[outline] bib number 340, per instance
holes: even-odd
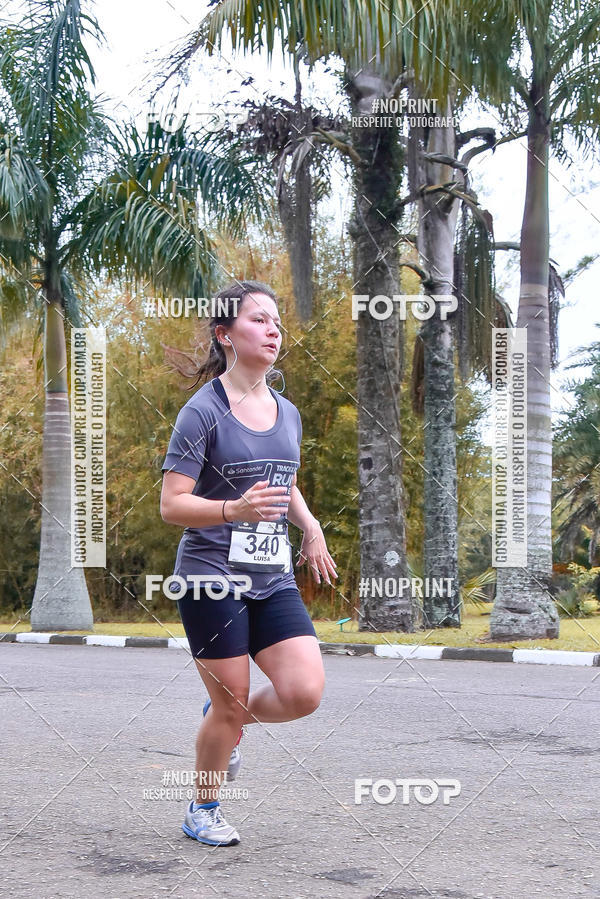
[[[242,523],[236,524],[232,531],[228,560],[231,569],[261,572],[288,572],[291,567],[291,554],[286,525],[278,522],[260,522],[256,523]]]

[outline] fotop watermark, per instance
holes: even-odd
[[[160,108],[152,103],[146,110],[144,117],[144,123],[147,128],[155,124],[159,125],[164,132],[171,133],[177,132],[184,124],[192,132],[204,131],[210,133],[215,133],[225,130],[233,130],[247,122],[249,113],[247,109],[241,109],[228,104],[220,107],[212,107],[194,104],[184,108],[180,107],[167,106]]]
[[[458,306],[458,301],[455,295],[435,295],[420,294],[416,295],[393,295],[392,297],[384,295],[352,295],[352,319],[356,321],[361,313],[365,313],[377,320],[387,320],[397,308],[400,320],[406,320],[409,307],[413,317],[420,321],[428,320],[434,315],[438,307],[441,320],[445,321],[450,313],[455,312]]]
[[[437,98],[426,99],[405,97],[393,98],[384,97],[372,99],[370,113],[356,116],[352,116],[352,127],[362,127],[375,128],[396,127],[404,130],[410,127],[457,127],[459,123],[458,117],[454,115],[446,116],[440,114]]]
[[[359,578],[359,598],[376,597],[402,597],[406,595],[414,598],[447,597],[452,595],[454,579],[437,577],[416,578],[398,577],[364,577]]]
[[[382,778],[377,779],[369,778],[356,778],[354,782],[354,798],[355,804],[362,804],[363,797],[371,797],[377,804],[387,805],[398,800],[405,805],[410,803],[411,799],[422,805],[430,805],[437,801],[440,796],[444,805],[448,805],[451,799],[461,794],[461,784],[459,780],[454,778],[398,778],[394,779]]]
[[[215,297],[211,298],[203,297],[196,298],[190,297],[143,297],[142,308],[145,317],[152,318],[188,318],[192,317],[201,318],[211,318],[225,316],[237,316],[240,299],[236,297]]]
[[[189,575],[185,578],[178,575],[173,575],[166,577],[159,575],[146,575],[146,601],[152,601],[154,594],[160,591],[167,599],[178,600],[186,593],[188,589],[193,588],[193,600],[200,600],[200,589],[203,588],[208,598],[216,600],[224,599],[228,595],[233,592],[235,600],[240,600],[243,594],[250,590],[252,586],[251,576],[239,574],[232,575],[228,578],[223,575]]]

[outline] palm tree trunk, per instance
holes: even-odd
[[[451,320],[442,320],[440,304],[436,304],[434,315],[423,322],[419,333],[424,345],[424,559],[424,575],[443,585],[443,595],[423,598],[423,627],[460,627],[460,598],[458,577],[456,431],[454,369],[454,338]],[[418,245],[423,265],[429,276],[426,294],[454,295],[454,243],[459,201],[441,192],[421,194],[419,200],[419,222]],[[456,153],[454,126],[429,127],[426,145],[424,141],[424,129],[411,129],[411,193],[424,186],[452,181],[456,175],[450,166],[421,159],[419,150],[455,157]],[[440,114],[445,117],[452,117],[452,102],[448,97]]]
[[[527,568],[497,568],[497,596],[490,618],[490,635],[495,640],[554,638],[559,637],[559,615],[549,590],[552,572],[551,511],[552,441],[550,398],[550,347],[548,293],[549,236],[548,175],[549,145],[548,86],[546,78],[533,76],[528,131],[528,153],[526,195],[521,235],[521,282],[517,327],[527,327],[527,430],[528,440],[527,463]]]
[[[46,397],[43,442],[43,481],[41,539],[38,573],[31,613],[31,626],[33,631],[76,630],[90,630],[93,626],[92,610],[83,568],[71,566],[71,426],[68,394],[66,341],[63,309],[56,275],[46,287],[45,326],[44,342]]]
[[[366,310],[359,314],[357,325],[358,459],[360,493],[359,504],[360,578],[381,579],[383,596],[362,596],[359,630],[401,630],[410,632],[415,629],[415,610],[408,590],[393,589],[393,582],[408,577],[402,480],[401,437],[399,419],[399,394],[403,360],[403,341],[402,324],[397,310],[383,322],[371,317]],[[396,128],[355,127],[352,134],[352,143],[364,162],[355,168],[355,201],[354,216],[349,229],[354,241],[354,294],[372,297],[380,294],[391,298],[399,293],[398,251],[400,210],[398,199],[404,159]],[[375,71],[364,69],[348,79],[353,116],[370,115],[373,97],[384,97],[390,86]]]
[[[296,311],[300,320],[305,323],[309,321],[313,313],[313,274],[312,233],[312,182],[310,154],[306,154],[301,163],[295,167],[295,173],[290,175],[289,182],[282,175],[278,200],[279,212],[285,235],[294,291]],[[299,69],[299,56],[296,52],[292,57],[296,84],[294,111],[290,114],[295,136],[299,141],[301,137],[311,141],[312,127],[312,115],[310,109],[303,108],[302,99],[302,87]]]

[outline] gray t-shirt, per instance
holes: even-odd
[[[286,486],[289,495],[295,471],[299,468],[302,425],[298,410],[291,402],[270,388],[278,406],[278,416],[272,428],[261,432],[250,429],[238,421],[210,381],[200,388],[179,411],[161,470],[178,472],[197,480],[191,494],[214,500],[237,499],[256,482],[269,479],[269,486]],[[242,593],[247,598],[264,599],[283,587],[296,587],[291,557],[286,518],[283,512],[280,521],[255,523],[231,522],[204,528],[185,527],[178,549],[173,574],[187,579],[189,575],[221,575],[229,578],[238,574],[249,576],[253,580],[251,589]]]

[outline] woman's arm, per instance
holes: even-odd
[[[295,474],[291,492],[286,518],[303,531],[303,538],[297,567],[301,566],[307,558],[315,580],[319,584],[321,575],[326,582],[331,585],[330,574],[337,579],[334,561],[327,549],[326,542],[319,522],[311,513],[296,483],[297,476]]]
[[[294,483],[291,489],[290,500],[286,516],[289,521],[304,532],[312,530],[320,526],[319,522],[311,513],[299,489]]]
[[[241,520],[253,522],[262,521],[278,521],[281,515],[281,504],[288,501],[285,487],[268,487],[269,481],[258,482],[237,499],[230,499],[225,501],[209,499],[192,494],[196,481],[192,478],[176,471],[169,471],[164,473],[160,503],[160,513],[165,522],[185,527],[200,528],[216,526]]]

